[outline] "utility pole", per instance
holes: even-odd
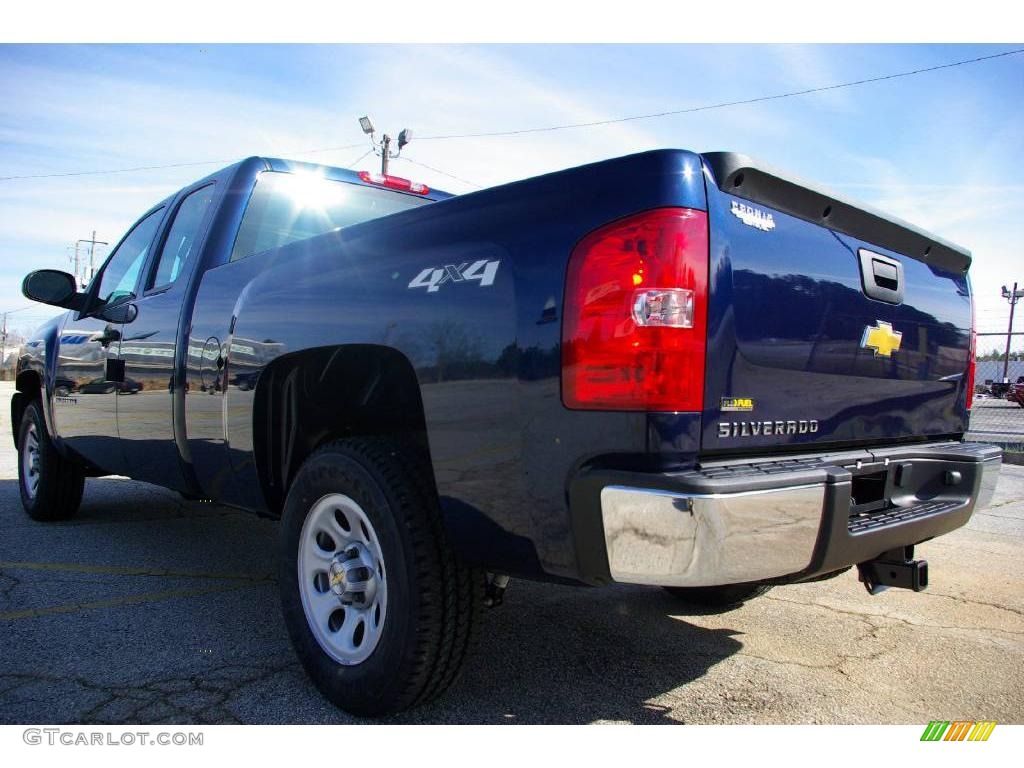
[[[1004,360],[1003,383],[1008,382],[1008,369],[1013,333],[1013,325],[1015,305],[1020,298],[1024,297],[1024,289],[1018,290],[1018,283],[1014,282],[1012,291],[1008,290],[1006,286],[1002,286],[1002,296],[1010,303],[1010,310],[1005,355]]]
[[[3,312],[2,321],[2,328],[0,328],[0,380],[6,380],[5,368],[6,354],[6,349],[7,329],[6,325],[8,312]]]
[[[88,275],[83,275],[81,279],[81,283],[83,287],[91,280],[95,270],[94,258],[95,250],[95,246],[99,244],[104,245],[110,245],[105,241],[100,241],[96,240],[96,231],[93,230],[91,239],[80,239],[76,242],[75,259],[75,270],[76,279],[78,278],[79,260],[78,245],[82,243],[90,243],[89,258],[89,268]]]
[[[382,168],[381,173],[386,176],[388,172],[389,155],[391,139],[390,135],[384,134],[381,143],[382,151],[381,156]]]

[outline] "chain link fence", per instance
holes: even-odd
[[[1024,355],[1019,350],[1021,336],[1015,336],[1008,362],[1005,355],[1006,334],[996,335],[987,334],[978,338],[978,361],[976,367],[974,406],[970,416],[968,440],[1002,443],[1006,449],[1019,451],[1024,450]]]

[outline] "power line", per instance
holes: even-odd
[[[374,152],[374,148],[371,147],[370,149],[363,153],[360,157],[346,165],[345,167],[352,170],[352,167],[359,163],[365,158],[369,155]]]
[[[907,71],[795,91],[681,109],[603,120],[515,130],[427,136],[418,137],[417,141],[508,136],[606,125],[618,123],[699,112],[788,98],[912,76],[1024,53],[1024,49],[1015,49],[994,54]]]
[[[417,137],[417,141],[510,136],[570,129],[601,126],[625,122],[686,114],[777,100],[913,76],[1020,54],[1024,52],[1022,48],[922,68],[801,90],[674,110],[595,121],[502,131],[495,131],[459,134],[448,134]],[[155,170],[236,162],[238,158],[227,160],[215,160],[103,170],[23,175],[0,177],[1,181],[113,174],[149,170]],[[344,146],[285,152],[278,154],[311,154],[355,148],[362,144],[352,144]],[[439,170],[430,168],[436,172],[476,186],[480,186]]]
[[[481,185],[431,166],[404,156],[401,156],[396,159],[403,160],[431,171],[455,180],[478,188],[479,189],[485,188]]]
[[[48,311],[47,308],[36,303],[25,305],[13,309],[0,311],[0,314],[5,315],[9,315],[27,310]]]
[[[238,158],[200,161],[161,165],[141,166],[118,169],[71,172],[23,175],[0,177],[1,181],[64,177],[72,177],[92,175],[101,175],[151,170],[167,169],[203,165],[221,164],[237,162]],[[312,154],[333,151],[341,151],[362,146],[360,143],[334,147],[284,152],[278,154],[287,155]]]

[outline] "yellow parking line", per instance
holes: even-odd
[[[6,612],[0,613],[0,621],[10,621],[27,618],[34,618],[51,615],[71,613],[87,610],[157,602],[177,598],[192,597],[244,588],[244,585],[232,584],[190,589],[179,589],[133,595],[104,600]]]
[[[75,613],[81,610],[91,610],[95,608],[114,608],[124,605],[137,605],[141,603],[156,603],[165,600],[172,600],[177,597],[197,597],[217,592],[228,592],[232,590],[243,589],[244,585],[233,584],[229,586],[207,587],[198,589],[182,590],[168,590],[164,592],[149,592],[139,595],[128,595],[124,597],[116,597],[109,600],[96,600],[86,603],[74,603],[66,605],[53,605],[47,608],[28,608],[24,610],[9,610],[0,614],[0,622],[12,622],[20,618],[36,618],[61,613]]]
[[[233,572],[178,571],[147,567],[96,565],[73,563],[53,563],[0,561],[0,569],[68,572],[110,575],[129,575],[211,579],[246,581],[268,581],[273,579],[273,574],[269,572],[260,574]]]

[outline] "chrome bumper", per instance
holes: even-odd
[[[705,586],[754,581],[799,571],[809,566],[820,527],[825,499],[825,486],[818,484],[732,494],[686,495],[613,486],[601,490],[601,504],[611,578],[618,582],[675,586]]]
[[[1000,455],[945,443],[933,450],[919,448],[912,456],[901,450],[886,458],[881,452],[871,458],[871,466],[895,470],[897,465],[912,465],[916,477],[913,491],[893,490],[893,504],[886,519],[865,532],[851,522],[851,476],[865,466],[863,458],[849,465],[817,467],[822,481],[798,484],[789,484],[785,473],[774,474],[770,482],[777,486],[748,491],[717,493],[678,491],[609,483],[600,490],[600,507],[609,573],[612,581],[638,584],[695,587],[759,581],[826,572],[867,559],[896,545],[910,545],[947,532],[965,524],[974,510],[990,504],[1001,464]],[[947,467],[957,467],[966,481],[950,491],[935,490]]]

